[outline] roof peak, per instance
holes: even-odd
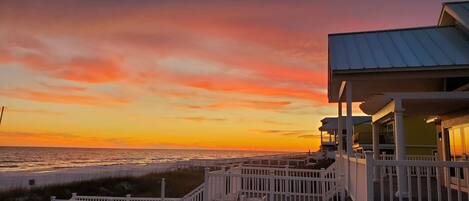
[[[450,1],[441,3],[444,5],[449,4],[467,3],[469,3],[469,1],[465,0],[461,0],[463,1]]]

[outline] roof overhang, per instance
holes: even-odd
[[[335,132],[338,128],[338,118],[336,117],[327,117],[321,120],[322,124],[323,125],[318,128],[320,130],[318,131]],[[363,123],[367,122],[371,122],[371,116],[353,116],[352,119],[354,125],[362,124]],[[342,123],[345,127],[345,117],[342,117]]]
[[[433,116],[444,115],[454,111],[460,110],[464,108],[469,108],[469,91],[452,91],[450,92],[410,92],[388,93],[384,93],[380,95],[376,95],[369,98],[359,105],[363,112],[369,115],[376,115],[383,111],[388,111],[385,113],[390,113],[394,110],[393,105],[394,100],[400,101],[405,114],[410,115],[424,115]],[[387,115],[381,113],[381,117]],[[376,117],[373,117],[373,121],[375,121]]]
[[[460,77],[469,76],[469,66],[464,65],[462,66],[444,66],[429,68],[412,68],[390,69],[346,70],[337,70],[329,72],[328,98],[330,103],[338,102],[340,89],[344,82],[352,82],[352,102],[359,102],[364,101],[369,97],[373,95],[396,91],[409,92],[422,92],[441,91],[443,84],[443,78]]]

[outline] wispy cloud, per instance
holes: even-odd
[[[59,92],[51,92],[34,90],[23,88],[17,88],[13,89],[6,89],[0,90],[0,95],[15,98],[31,101],[46,102],[52,103],[69,104],[91,105],[102,106],[108,106],[115,105],[126,104],[130,102],[130,100],[126,98],[122,98],[106,96],[80,95],[75,95],[67,93]]]
[[[313,132],[310,130],[277,130],[273,129],[271,130],[256,130],[257,132],[265,134],[271,134],[287,136],[298,136]]]
[[[20,113],[25,113],[41,115],[62,115],[67,114],[64,112],[54,111],[50,110],[40,109],[30,109],[12,108],[8,108],[7,106],[6,110],[7,112]]]
[[[312,135],[302,135],[298,136],[299,138],[314,139],[320,138],[320,136],[319,135],[315,135],[311,134]]]
[[[199,122],[208,121],[226,121],[226,119],[222,118],[212,118],[201,116],[191,116],[187,117],[178,117],[178,119],[181,119],[186,120]]]

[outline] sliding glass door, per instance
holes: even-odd
[[[450,159],[452,161],[469,161],[469,124],[462,124],[464,125],[459,125],[448,129]],[[459,180],[463,180],[462,184],[467,184],[466,180],[468,179],[468,172],[466,172],[461,169],[455,170],[457,169],[451,168],[450,172],[452,183],[456,183]],[[458,175],[456,171],[459,171],[459,177]]]

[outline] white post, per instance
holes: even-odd
[[[338,119],[337,117],[338,122],[338,126],[337,130],[339,138],[338,143],[339,141],[339,145],[338,150],[340,156],[342,156],[343,148],[343,134],[342,129],[343,131],[342,113],[342,103],[340,99],[339,98],[338,107]]]
[[[274,184],[275,180],[274,182],[275,177],[274,179],[274,174],[273,170],[270,170],[269,175],[270,173],[270,183],[269,190],[270,190],[269,192],[270,196],[269,194],[269,199],[267,200],[271,201],[274,201],[274,186],[275,188]]]
[[[346,129],[347,141],[346,145],[347,149],[347,174],[346,172],[347,189],[351,189],[350,174],[350,157],[352,157],[352,145],[353,129],[352,108],[352,84],[351,82],[347,82],[345,87],[346,93]]]
[[[204,180],[203,199],[203,201],[209,201],[209,169],[207,166],[205,169],[204,176],[205,177]]]
[[[367,187],[364,189],[367,189],[367,193],[366,198],[367,201],[374,201],[374,186],[373,177],[374,165],[374,161],[373,156],[374,158],[374,152],[366,151],[365,150],[366,168],[366,173],[365,175],[366,179],[366,183]]]
[[[72,198],[70,199],[75,200],[75,198],[77,195],[77,193],[72,193]]]
[[[352,107],[352,84],[351,82],[347,82],[346,89],[346,116],[346,120],[347,140],[347,153],[350,157],[352,155],[353,149],[352,151],[353,137],[353,126]]]
[[[372,123],[372,134],[373,152],[373,159],[375,160],[379,160],[379,152],[380,154],[379,145],[379,127],[380,125],[377,121],[376,123]],[[380,172],[379,172],[377,167],[375,167],[373,171],[374,179],[375,183],[380,177]]]
[[[338,128],[337,130],[339,138],[338,141],[339,142],[338,145],[339,161],[338,165],[339,173],[338,171],[339,176],[339,180],[338,182],[343,184],[345,175],[344,169],[343,150],[343,131],[342,112],[342,102],[339,93],[338,108],[338,119],[337,117],[338,123]],[[342,200],[345,200],[345,197],[344,188],[341,188],[340,192],[340,196]]]
[[[161,185],[161,201],[164,201],[165,199],[165,178],[162,178]]]
[[[56,200],[56,196],[51,196],[50,199],[51,201],[55,201]]]
[[[402,103],[400,99],[394,99],[395,106],[394,117],[394,122],[395,148],[395,158],[397,161],[406,160],[405,139],[403,116],[404,109],[402,107]],[[397,167],[397,172],[398,192],[395,194],[400,197],[407,197],[407,180],[405,171],[405,167]]]
[[[320,131],[320,143],[322,149],[323,139],[323,133],[324,132]]]
[[[130,201],[131,195],[132,194],[126,194],[126,201]]]

